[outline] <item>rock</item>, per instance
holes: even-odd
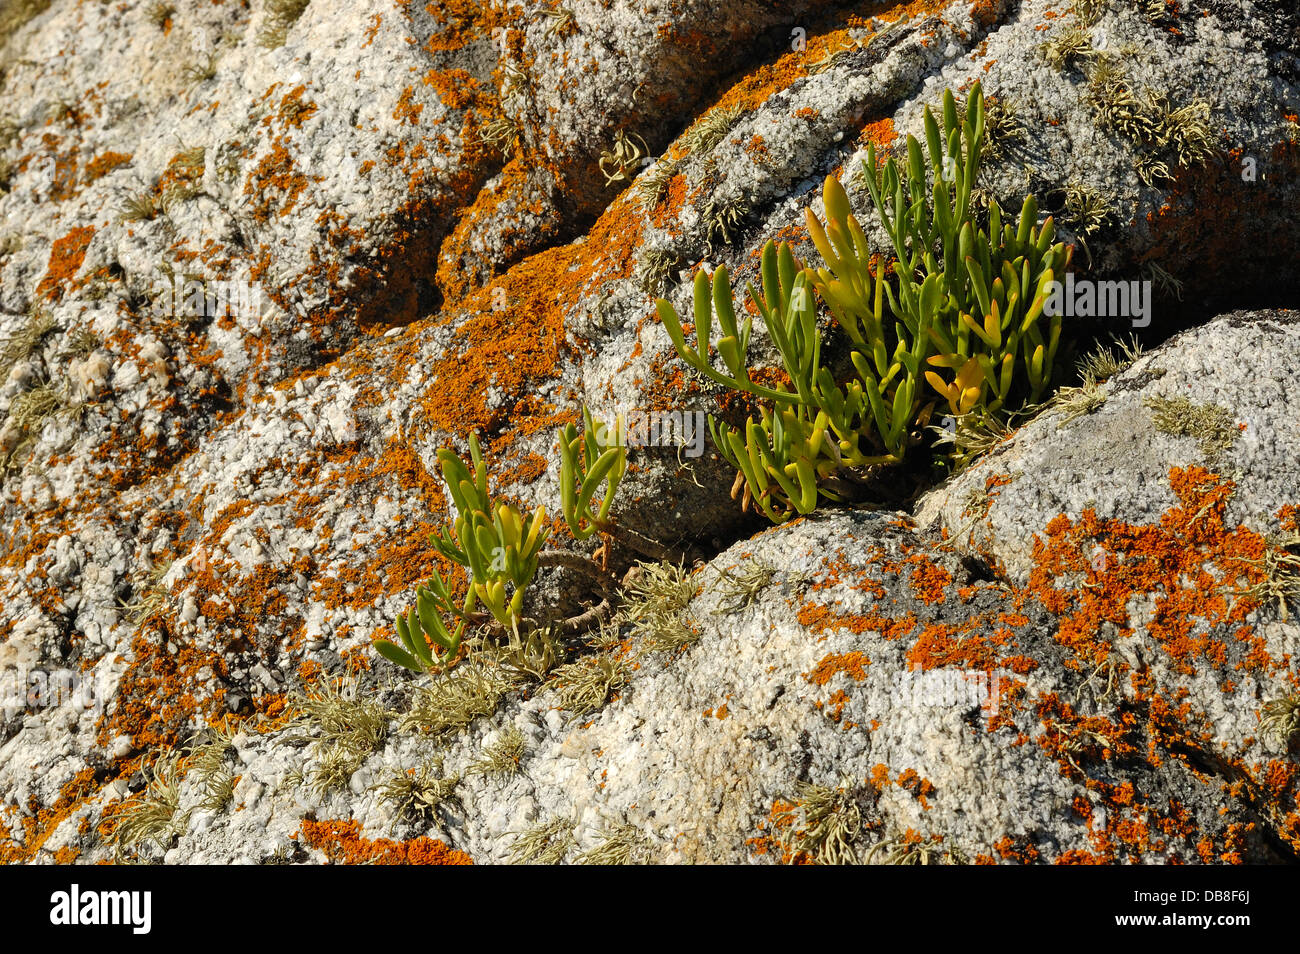
[[[1295,860],[1294,759],[1279,734],[1299,639],[1285,574],[1297,500],[1296,355],[1295,282],[1300,20],[1283,0],[1064,5],[1046,0],[917,0],[893,5],[790,2],[427,4],[313,0],[292,23],[264,7],[176,0],[165,17],[149,5],[52,3],[0,43],[0,670],[93,676],[98,707],[26,705],[0,720],[3,861],[110,860],[115,848],[98,834],[109,800],[145,798],[159,756],[213,742],[214,726],[244,733],[218,761],[239,788],[219,809],[191,761],[181,771],[174,841],[137,847],[140,861],[324,861],[345,829],[371,849],[430,855],[434,838],[479,861],[1077,860],[1206,862]],[[948,87],[963,95],[978,78],[995,107],[978,199],[1013,208],[1032,190],[1076,249],[1076,276],[1153,283],[1151,315],[1071,323],[1058,370],[1094,339],[1134,330],[1151,351],[1088,394],[1088,414],[1058,403],[906,513],[835,509],[773,529],[739,510],[731,470],[701,436],[703,415],[737,410],[728,394],[684,369],[654,313],[660,294],[685,312],[696,268],[728,265],[740,300],[769,238],[815,261],[803,224],[827,174],[840,176],[876,250],[885,239],[856,174],[870,146],[897,152]],[[450,515],[435,455],[480,434],[496,494],[559,515],[557,432],[587,405],[599,419],[655,420],[661,439],[638,442],[613,512],[621,540],[608,553],[620,573],[636,560],[697,563],[690,602],[567,644],[544,681],[460,663],[453,688],[395,670],[372,650],[442,561],[427,540]],[[544,569],[529,609],[573,611],[591,597],[571,572]],[[820,811],[840,819],[846,842],[800,843],[793,834]],[[524,740],[519,772],[499,770],[511,726]],[[777,355],[758,321],[750,359],[772,369]],[[680,651],[650,650],[655,625]],[[734,574],[758,566],[747,596]]]
[[[1031,572],[1036,540],[1051,519],[1060,513],[1076,521],[1089,508],[1100,518],[1150,523],[1179,501],[1167,478],[1173,468],[1203,468],[1232,477],[1232,492],[1226,502],[1226,523],[1244,525],[1260,533],[1278,533],[1281,508],[1295,505],[1300,481],[1300,401],[1287,383],[1300,373],[1300,314],[1289,311],[1234,313],[1177,336],[1100,386],[1101,404],[1076,417],[1070,405],[1040,415],[970,469],[922,499],[916,511],[919,524],[943,526],[956,546],[973,555],[987,555],[1002,571],[1023,582]]]

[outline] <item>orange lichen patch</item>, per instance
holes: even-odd
[[[400,95],[392,114],[393,119],[412,125],[418,125],[425,104],[412,102],[413,91],[411,87],[405,87]]]
[[[445,107],[452,110],[463,110],[480,105],[484,92],[481,82],[465,70],[457,69],[429,70],[422,79],[423,85],[434,89]],[[403,94],[402,98],[415,115],[414,119],[398,114],[402,108],[399,100],[399,108],[394,113],[394,119],[406,118],[413,124],[418,124],[419,108],[410,106],[409,88]]]
[[[386,839],[369,840],[360,836],[361,822],[336,820],[319,821],[302,819],[297,839],[307,846],[324,852],[332,864],[429,865],[468,865],[474,863],[469,855],[451,848],[442,841],[421,837],[399,842]]]
[[[635,249],[641,240],[641,219],[635,216],[633,200],[625,192],[600,219],[584,241],[541,252],[517,264],[496,281],[474,293],[461,307],[471,314],[458,329],[450,353],[433,366],[433,383],[423,406],[429,425],[446,433],[462,435],[474,430],[497,436],[507,427],[517,437],[560,422],[553,407],[536,399],[537,386],[559,374],[565,354],[574,354],[574,347],[565,340],[564,319],[567,309],[611,280],[630,276]],[[495,407],[488,405],[490,395],[496,395]]]
[[[980,615],[957,625],[936,623],[925,626],[916,642],[907,653],[907,661],[912,667],[924,670],[952,666],[973,670],[992,670],[1002,661],[999,650],[1009,643],[1010,631],[987,635],[974,631],[984,620]]]
[[[251,200],[250,208],[253,218],[260,222],[268,222],[272,214],[283,217],[291,212],[311,180],[298,169],[284,141],[279,139],[273,143],[271,150],[260,160],[246,183],[243,191]]]
[[[824,686],[836,675],[843,674],[857,682],[863,682],[867,677],[866,666],[870,665],[870,659],[862,652],[855,651],[846,653],[826,655],[805,677],[813,685]]]
[[[222,655],[190,644],[171,635],[160,620],[158,634],[141,633],[132,639],[130,662],[118,688],[115,706],[100,719],[98,743],[107,746],[118,735],[129,735],[136,749],[168,748],[176,745],[196,727],[222,715],[225,690],[215,683],[229,675]]]
[[[183,153],[178,153],[169,160],[168,165],[152,190],[155,195],[162,196],[169,190],[174,188],[195,189],[201,181],[205,167],[201,161],[197,163]],[[183,261],[187,257],[185,253],[179,251],[176,258]],[[198,253],[194,253],[194,257],[198,257]]]
[[[754,855],[777,855],[781,864],[807,865],[814,863],[811,855],[806,852],[792,852],[785,846],[792,842],[795,834],[795,826],[799,816],[799,804],[778,798],[774,801],[767,818],[760,820],[758,826],[759,834],[746,840],[746,844]]]
[[[119,153],[110,151],[106,151],[87,164],[85,170],[85,181],[87,185],[98,180],[120,166],[130,162],[133,158],[132,154]]]
[[[754,160],[760,164],[765,164],[771,161],[770,151],[762,136],[755,135],[742,145],[744,149]]]
[[[1249,596],[1233,594],[1262,580],[1259,562],[1267,547],[1265,539],[1242,525],[1229,530],[1224,523],[1225,509],[1235,485],[1200,468],[1174,468],[1170,473],[1170,485],[1181,504],[1164,514],[1158,526],[1138,526],[1101,518],[1087,509],[1076,524],[1063,516],[1050,521],[1045,536],[1035,538],[1029,590],[1062,619],[1057,639],[1085,660],[1100,663],[1108,654],[1108,644],[1098,638],[1102,623],[1111,622],[1127,634],[1128,602],[1136,596],[1154,595],[1156,608],[1148,629],[1183,673],[1192,673],[1196,658],[1214,660],[1207,628],[1241,621],[1256,604]],[[1080,585],[1057,588],[1057,581],[1073,575],[1084,578]]]
[[[917,624],[916,618],[910,613],[899,619],[877,614],[844,614],[822,605],[806,604],[799,610],[797,617],[800,623],[813,633],[821,633],[830,630],[845,630],[855,634],[877,632],[889,640],[911,632]]]
[[[1017,838],[1010,836],[1006,836],[994,843],[993,848],[1002,859],[1024,864],[1032,864],[1039,860],[1039,850],[1031,845],[1023,838]],[[981,855],[976,863],[997,863],[990,858],[987,862],[982,859],[990,856]]]
[[[1062,701],[1052,692],[1040,697],[1035,705],[1036,714],[1046,729],[1037,739],[1039,746],[1061,765],[1062,774],[1081,773],[1079,762],[1086,760],[1107,760],[1132,758],[1138,754],[1138,749],[1126,740],[1137,725],[1137,716],[1130,712],[1121,712],[1119,725],[1101,716],[1084,717],[1075,713],[1070,705]]]
[[[515,263],[528,251],[541,245],[557,233],[558,223],[550,213],[545,197],[529,174],[527,161],[521,156],[514,156],[492,182],[483,188],[470,207],[459,212],[456,226],[444,241],[439,252],[436,281],[440,291],[448,301],[459,301],[480,288],[503,268]],[[489,261],[485,245],[484,226],[491,223],[492,254]]]
[[[815,26],[809,33],[805,50],[792,51],[751,71],[711,104],[711,109],[739,108],[746,111],[753,110],[809,74],[811,66],[858,45],[850,28],[859,32],[868,25],[872,17],[887,24],[939,12],[949,5],[952,0],[908,0],[908,2],[869,2],[860,4],[847,19],[848,27],[838,26],[847,20],[842,12],[837,11],[833,19],[837,26],[820,33]]]
[[[928,798],[933,795],[936,790],[935,786],[928,780],[923,777],[914,769],[906,769],[900,773],[896,781],[898,786],[912,794],[922,805],[926,810],[930,808]]]
[[[61,299],[66,289],[73,281],[83,262],[91,240],[96,232],[92,226],[76,227],[53,243],[49,257],[46,272],[37,286],[37,293],[56,301]]]
[[[305,85],[299,85],[282,97],[277,112],[278,117],[287,130],[301,127],[308,119],[318,111],[318,105],[313,102],[304,102],[302,98],[306,90]]]
[[[537,481],[547,472],[548,466],[547,459],[538,454],[530,452],[513,465],[508,464],[495,476],[499,485],[504,486],[515,484],[529,485]]]
[[[936,605],[944,602],[946,589],[952,584],[952,576],[946,569],[930,560],[925,554],[917,552],[908,556],[904,561],[913,567],[910,577],[910,583],[918,599],[925,603]]]
[[[34,797],[28,803],[29,813],[20,818],[24,833],[22,842],[15,841],[6,834],[0,840],[0,864],[18,864],[30,862],[58,827],[98,791],[94,769],[86,768],[77,773],[61,787],[53,804],[48,808],[42,808]],[[75,849],[63,849],[65,860],[55,859],[61,863],[69,863],[76,857]],[[71,858],[67,857],[66,851],[73,851]]]
[[[864,147],[869,143],[876,145],[878,163],[883,166],[887,158],[885,154],[898,138],[892,115],[866,122],[863,126],[859,136],[859,144]]]
[[[496,4],[487,4],[472,0],[424,0],[420,5],[438,24],[440,28],[432,34],[423,48],[430,53],[458,50],[472,42],[492,37],[494,27],[506,25],[510,21],[504,9]],[[402,0],[401,5],[405,12],[410,0]]]
[[[683,173],[677,173],[668,180],[660,200],[650,212],[650,219],[656,228],[668,230],[673,235],[681,235],[679,222],[682,211],[685,207],[688,199],[687,191],[688,187],[687,176]]]

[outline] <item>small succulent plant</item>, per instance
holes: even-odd
[[[471,580],[462,604],[458,606],[450,584],[436,569],[429,581],[417,590],[417,603],[404,618],[399,615],[394,626],[401,645],[385,640],[375,640],[375,649],[388,660],[420,673],[435,667],[435,646],[442,651],[442,658],[449,662],[457,655],[468,622],[480,602],[503,628],[513,629],[520,620],[525,592],[537,570],[539,553],[548,535],[544,507],[529,516],[506,502],[494,501],[488,494],[486,465],[476,436],[470,435],[471,470],[452,450],[441,449],[437,456],[447,486],[453,498],[457,514],[453,528],[444,527],[430,538],[432,545],[443,557],[470,570]],[[446,616],[457,619],[453,628],[445,624]]]
[[[626,471],[627,449],[620,438],[620,422],[616,421],[612,429],[596,422],[584,407],[584,432],[580,436],[572,424],[565,425],[560,437],[561,470],[560,485],[562,509],[567,526],[576,540],[585,540],[607,525],[609,511],[619,484]],[[594,504],[594,495],[603,482],[605,491],[598,505]]]
[[[997,202],[990,204],[986,227],[976,228],[973,198],[985,128],[984,99],[977,83],[961,116],[951,91],[945,94],[941,119],[925,110],[925,146],[909,135],[904,165],[893,157],[879,170],[874,145],[869,147],[863,176],[896,257],[891,269],[874,256],[841,184],[831,175],[824,185],[825,224],[809,209],[806,226],[824,265],[813,269],[796,260],[788,244],[765,246],[761,261],[762,292],[747,290],[782,360],[790,386],[769,387],[755,381],[746,363],[752,318],[738,322],[727,268],[697,274],[694,290],[695,347],[688,346],[682,321],[668,300],[658,299],[658,314],[680,357],[704,376],[763,401],[759,415],[738,428],[710,419],[715,444],[739,472],[734,492],[776,522],[814,510],[820,499],[841,500],[850,492],[855,470],[902,463],[940,397],[954,416],[1003,414],[1015,400],[1039,401],[1049,385],[1061,330],[1061,317],[1043,315],[1052,281],[1068,266],[1073,249],[1057,242],[1051,218],[1039,227],[1037,201],[1027,196],[1017,222],[1004,222]],[[850,339],[854,376],[840,382],[824,364],[816,298],[820,298]],[[727,371],[713,367],[715,349]],[[721,336],[714,340],[714,316]]]
[[[544,506],[531,514],[489,495],[487,469],[477,436],[470,434],[470,463],[444,447],[436,455],[457,514],[451,527],[444,526],[429,539],[439,555],[469,571],[469,583],[463,599],[457,597],[450,582],[437,570],[416,592],[416,605],[394,622],[398,641],[375,639],[375,650],[392,662],[419,674],[446,667],[457,658],[469,624],[494,623],[501,631],[518,636],[526,592],[542,562],[580,568],[599,583],[604,571],[577,554],[542,550],[550,534]],[[580,434],[571,423],[560,434],[560,494],[565,522],[577,541],[609,528],[609,512],[626,467],[627,452],[617,420],[612,428],[599,422],[584,408],[584,431]],[[568,622],[575,625],[598,622],[600,614],[589,612]],[[596,495],[603,485],[605,491],[598,502]],[[481,605],[488,613],[475,612]]]

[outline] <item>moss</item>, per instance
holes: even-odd
[[[505,694],[517,684],[518,677],[499,669],[473,664],[457,666],[450,672],[435,679],[431,684],[417,688],[410,708],[401,718],[399,726],[402,731],[441,733],[455,731],[466,727],[476,719],[494,712]]]
[[[199,55],[196,59],[185,65],[181,71],[181,75],[191,89],[201,85],[213,79],[216,75],[218,58],[214,52],[207,52]]]
[[[642,255],[639,266],[639,283],[644,293],[657,298],[663,291],[673,272],[681,266],[682,262],[681,256],[675,251],[660,248],[651,250]]]
[[[43,308],[35,308],[28,312],[28,319],[21,330],[5,339],[0,348],[0,386],[5,383],[15,365],[26,360],[34,354],[45,338],[55,327],[55,320],[50,312]]]
[[[121,601],[120,605],[126,610],[135,625],[140,625],[162,611],[168,604],[169,588],[164,585],[163,578],[170,567],[172,561],[163,561],[150,568],[148,579],[136,595],[135,599],[129,602]]]
[[[227,756],[234,751],[234,732],[224,726],[217,726],[210,730],[210,738],[205,742],[191,745],[187,756],[188,766],[186,777],[192,781],[202,795],[198,807],[209,812],[219,812],[228,804],[233,794],[235,777],[226,764]]]
[[[477,130],[478,140],[485,147],[498,151],[503,159],[508,159],[518,146],[521,128],[517,121],[511,117],[502,115],[491,118],[480,125]]]
[[[1284,751],[1300,738],[1300,695],[1268,701],[1264,705],[1260,721],[1260,731],[1263,736],[1272,740]]]
[[[520,772],[526,746],[526,740],[522,732],[515,726],[511,726],[499,734],[492,743],[484,747],[480,758],[471,764],[466,770],[467,774],[498,775],[510,775]]]
[[[291,725],[307,730],[312,739],[312,755],[319,761],[308,780],[311,790],[322,795],[335,788],[345,786],[364,761],[381,747],[387,735],[388,722],[392,714],[374,700],[357,698],[359,690],[355,684],[330,683],[320,688],[292,698],[289,703],[293,717]]]
[[[1064,207],[1061,216],[1062,223],[1068,225],[1083,242],[1100,231],[1115,218],[1114,206],[1115,196],[1104,194],[1091,187],[1076,182],[1067,184]]]
[[[1072,24],[1056,32],[1040,49],[1040,53],[1049,65],[1058,70],[1065,71],[1078,66],[1082,61],[1097,55],[1090,33],[1080,24]]]
[[[1019,116],[1019,109],[1014,101],[1003,97],[991,97],[986,98],[986,127],[984,151],[989,160],[995,162],[1004,159],[1025,142],[1027,138],[1027,127]]]
[[[1132,336],[1129,341],[1114,339],[1114,346],[1101,346],[1095,351],[1085,356],[1079,363],[1078,372],[1085,385],[1096,385],[1112,378],[1132,365],[1143,353],[1143,347],[1136,337]]]
[[[175,836],[184,830],[189,818],[189,812],[179,813],[180,753],[176,751],[161,755],[147,774],[148,784],[139,799],[127,805],[114,815],[111,841],[119,848],[131,848],[150,840],[164,848]]]
[[[859,859],[856,844],[864,831],[864,823],[857,796],[848,782],[836,788],[801,782],[797,786],[796,799],[784,803],[784,817],[773,828],[784,859],[790,862],[833,865],[856,864]]]
[[[689,128],[678,142],[683,154],[708,154],[724,138],[744,111],[739,105],[717,107],[711,110]]]
[[[634,133],[630,135],[624,130],[620,129],[617,133],[611,149],[602,151],[598,161],[598,168],[604,177],[606,186],[631,182],[645,162],[649,150],[643,138]]]
[[[657,564],[641,563],[628,586],[619,620],[631,624],[631,635],[642,641],[641,652],[676,652],[698,639],[699,634],[690,628],[682,614],[698,588],[690,573],[683,566],[665,562]]]
[[[146,11],[147,18],[154,26],[165,31],[168,29],[176,10],[173,4],[158,0],[150,4]]]
[[[661,157],[652,168],[639,177],[637,189],[642,206],[648,211],[658,206],[667,192],[669,184],[679,171],[680,165],[679,161]]]
[[[162,200],[151,190],[146,190],[128,197],[123,203],[119,211],[119,221],[124,223],[142,221],[152,221],[164,212]]]
[[[541,13],[550,20],[544,35],[549,39],[562,39],[577,32],[576,17],[571,9],[564,7],[558,7],[551,9],[545,9]]]
[[[1214,404],[1197,405],[1184,398],[1151,398],[1144,402],[1146,406],[1154,411],[1154,420],[1157,430],[1171,435],[1191,437],[1197,440],[1201,452],[1209,463],[1216,460],[1220,454],[1230,449],[1240,432],[1232,414],[1226,409]]]
[[[715,585],[720,597],[716,614],[732,614],[743,610],[756,601],[761,593],[773,582],[776,572],[774,568],[755,560],[748,560],[738,566],[728,567],[719,571]]]
[[[930,865],[939,861],[944,855],[943,847],[932,839],[928,840],[910,830],[902,835],[884,839],[874,845],[866,852],[864,863],[886,865]],[[953,863],[962,863],[962,857],[958,855],[953,858]]]
[[[1062,427],[1079,417],[1093,413],[1105,403],[1106,395],[1095,382],[1085,382],[1083,386],[1062,388],[1044,405],[1044,412],[1054,412],[1059,414],[1058,428]]]
[[[720,242],[725,245],[731,245],[741,226],[750,213],[750,205],[743,199],[723,199],[716,196],[711,197],[700,212],[700,218],[704,225],[705,240],[712,244]]]

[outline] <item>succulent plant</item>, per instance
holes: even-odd
[[[472,470],[454,452],[442,448],[437,455],[446,485],[452,496],[457,515],[452,528],[444,527],[431,536],[431,543],[442,556],[470,570],[470,583],[463,603],[458,607],[450,585],[437,569],[428,582],[417,590],[417,604],[404,618],[399,615],[395,627],[401,646],[387,640],[375,640],[375,649],[386,658],[415,672],[426,672],[435,665],[434,646],[441,649],[447,662],[456,657],[467,623],[479,602],[503,628],[513,629],[521,618],[524,596],[538,567],[538,555],[549,533],[543,507],[531,516],[504,502],[494,502],[487,491],[487,471],[476,435],[469,436]],[[444,618],[449,616],[457,620],[454,628],[448,628]]]
[[[976,228],[972,198],[985,131],[984,98],[977,83],[961,115],[951,91],[945,93],[941,119],[925,109],[925,146],[909,135],[904,165],[892,157],[880,170],[874,146],[869,147],[863,175],[895,256],[891,267],[873,253],[840,182],[828,175],[823,190],[825,224],[809,209],[806,224],[823,266],[805,267],[786,245],[767,244],[762,253],[762,293],[747,289],[781,358],[792,387],[769,387],[753,381],[746,359],[753,319],[738,323],[727,269],[697,274],[694,290],[695,348],[688,346],[680,316],[666,299],[657,301],[658,314],[680,357],[704,376],[767,403],[741,430],[711,419],[710,427],[719,450],[739,470],[736,489],[774,521],[813,511],[819,499],[840,500],[855,470],[902,463],[940,397],[954,415],[998,416],[1014,400],[1038,401],[1048,387],[1061,331],[1061,317],[1043,315],[1051,283],[1069,264],[1073,248],[1057,243],[1051,218],[1039,227],[1036,200],[1027,196],[1017,222],[1004,222],[997,202],[991,203],[986,228]],[[815,298],[820,297],[851,341],[854,376],[841,383],[823,364]],[[726,370],[713,367],[715,349]]]
[[[597,422],[584,406],[584,432],[580,436],[572,424],[565,425],[560,437],[561,468],[560,485],[562,509],[567,526],[576,540],[586,540],[606,525],[609,511],[619,484],[626,470],[627,449],[620,437],[621,422],[616,420],[613,429]],[[592,510],[595,493],[603,482],[606,490],[596,510]]]
[[[430,542],[440,555],[469,571],[469,587],[459,604],[447,579],[437,570],[417,591],[416,605],[394,623],[399,642],[376,638],[374,648],[388,660],[422,674],[456,659],[468,624],[490,620],[475,609],[481,604],[501,629],[517,635],[526,592],[541,562],[585,569],[599,581],[602,571],[579,554],[541,550],[549,535],[544,506],[530,514],[489,495],[487,470],[477,437],[471,433],[469,465],[450,449],[438,450],[437,459],[456,512],[454,522],[431,535]],[[626,467],[627,450],[621,438],[621,421],[610,427],[599,422],[584,408],[584,431],[580,435],[571,423],[560,434],[561,468],[560,493],[565,520],[575,539],[582,540],[610,527],[609,511]],[[600,620],[601,614],[591,611],[562,625],[580,626]],[[594,497],[603,484],[604,492],[598,503]]]

